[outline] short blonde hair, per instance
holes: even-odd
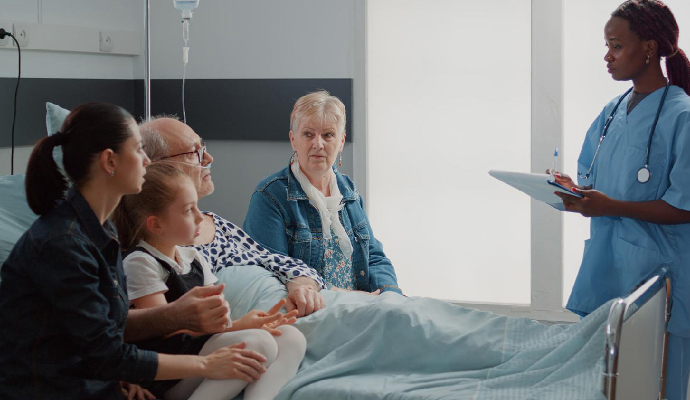
[[[345,107],[340,99],[331,95],[327,90],[319,90],[308,94],[299,98],[296,102],[291,113],[290,129],[296,134],[300,123],[306,116],[307,121],[316,118],[320,118],[321,122],[333,122],[337,125],[338,133],[345,133],[346,115]]]

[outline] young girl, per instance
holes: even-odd
[[[180,246],[191,245],[199,234],[199,225],[203,217],[197,206],[197,191],[192,181],[187,175],[172,164],[160,162],[147,167],[146,180],[139,194],[124,197],[113,215],[123,247],[129,250],[123,262],[127,281],[127,288],[130,301],[135,308],[148,308],[174,301],[195,286],[210,285],[217,281],[208,263],[194,248]],[[261,376],[247,368],[242,379],[229,380],[191,379],[154,383],[149,389],[157,395],[166,399],[230,399],[245,389],[244,399],[273,399],[285,382],[295,374],[305,354],[306,342],[301,332],[289,325],[295,321],[296,311],[283,315],[277,312],[286,301],[282,300],[267,313],[255,310],[230,324],[225,333],[210,335],[188,331],[181,331],[165,337],[136,343],[138,347],[166,353],[207,354],[218,348],[241,342],[247,342],[247,348],[258,352],[266,358],[266,371]]]

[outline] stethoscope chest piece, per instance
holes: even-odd
[[[651,176],[649,169],[645,166],[645,167],[640,168],[637,173],[637,176],[638,182],[643,183],[643,184],[648,182]]]

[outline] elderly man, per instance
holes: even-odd
[[[216,272],[228,265],[257,265],[263,267],[271,272],[286,285],[288,293],[286,309],[290,311],[297,308],[299,317],[310,314],[324,307],[323,298],[319,292],[324,286],[323,281],[317,272],[300,260],[274,253],[258,244],[236,225],[210,212],[206,212],[200,227],[200,234],[195,242],[195,246],[208,260]],[[199,136],[188,126],[175,118],[167,117],[159,117],[144,123],[140,127],[145,151],[153,162],[163,160],[178,162],[197,184],[198,197],[201,198],[212,193],[214,189],[210,167],[213,157],[205,151],[205,145]]]

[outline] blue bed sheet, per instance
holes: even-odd
[[[512,318],[466,308],[429,298],[406,298],[391,292],[376,297],[358,293],[323,291],[328,307],[300,320],[294,325],[306,335],[308,345],[306,356],[296,376],[281,389],[278,399],[464,399],[470,400],[517,399],[604,399],[600,389],[603,367],[604,333],[609,304],[605,305],[577,324],[546,326],[525,318]],[[267,271],[255,266],[240,266],[223,269],[219,274],[220,282],[226,284],[225,296],[230,303],[234,319],[254,308],[266,310],[286,294],[284,286]]]

